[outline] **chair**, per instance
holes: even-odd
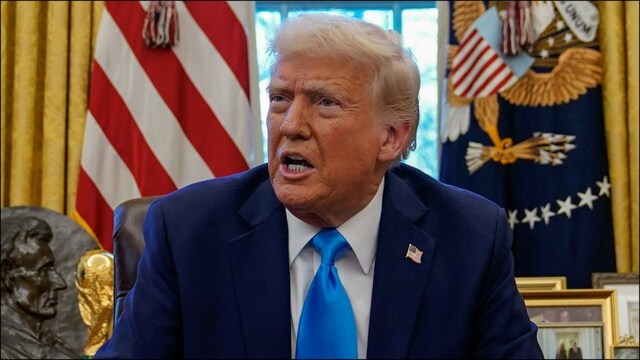
[[[161,196],[150,196],[128,200],[119,205],[114,211],[113,251],[115,268],[114,271],[114,302],[113,321],[114,327],[123,311],[125,297],[131,289],[136,279],[138,262],[144,247],[143,226],[144,221],[149,205]]]

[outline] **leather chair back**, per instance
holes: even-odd
[[[143,224],[149,205],[161,196],[152,196],[132,199],[124,202],[117,207],[114,211],[113,251],[115,268],[114,275],[114,316],[113,323],[116,324],[123,311],[125,298],[135,282],[137,273],[137,267],[140,256],[144,247]]]

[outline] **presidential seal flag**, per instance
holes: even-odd
[[[128,199],[144,196],[162,195],[197,181],[224,176],[243,171],[262,158],[259,131],[257,84],[253,28],[254,2],[106,1],[100,26],[94,60],[79,180],[75,218],[98,239],[104,249],[112,251],[113,209]]]
[[[610,194],[601,91],[602,72],[597,34],[599,20],[597,6],[590,2],[567,1],[503,2],[457,1],[450,3],[449,57],[446,102],[441,129],[442,153],[440,178],[443,182],[463,187],[489,198],[505,208],[514,234],[513,248],[516,276],[566,276],[568,287],[591,288],[591,272],[616,272],[611,214]],[[534,61],[518,79],[490,94],[479,91],[461,91],[458,82],[453,80],[456,57],[463,53],[464,38],[480,27],[490,27],[490,33],[499,33],[500,39],[490,39],[498,44],[508,44],[510,54],[504,54],[504,46],[492,46],[491,50],[497,50],[505,63],[522,56],[531,57]],[[482,78],[476,76],[464,89],[480,89]],[[492,11],[498,14],[491,23],[481,21]]]

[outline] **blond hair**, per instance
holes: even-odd
[[[400,156],[404,159],[416,146],[416,134],[419,121],[418,95],[420,84],[420,74],[411,52],[403,47],[401,35],[392,30],[387,31],[376,25],[365,21],[341,16],[316,13],[307,13],[287,20],[270,42],[269,52],[273,60],[271,71],[272,75],[276,65],[281,58],[288,55],[305,55],[333,57],[347,60],[360,64],[372,74],[371,90],[374,101],[379,109],[378,120],[389,125],[409,123],[411,128],[409,141]]]

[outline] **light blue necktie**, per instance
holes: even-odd
[[[348,243],[340,233],[334,228],[327,228],[322,230],[311,240],[311,245],[321,253],[321,263],[310,286],[302,311],[298,329],[296,352],[296,359],[315,358],[357,358],[357,335],[353,311],[347,294],[338,276],[337,270],[334,264],[336,257],[349,247]]]

